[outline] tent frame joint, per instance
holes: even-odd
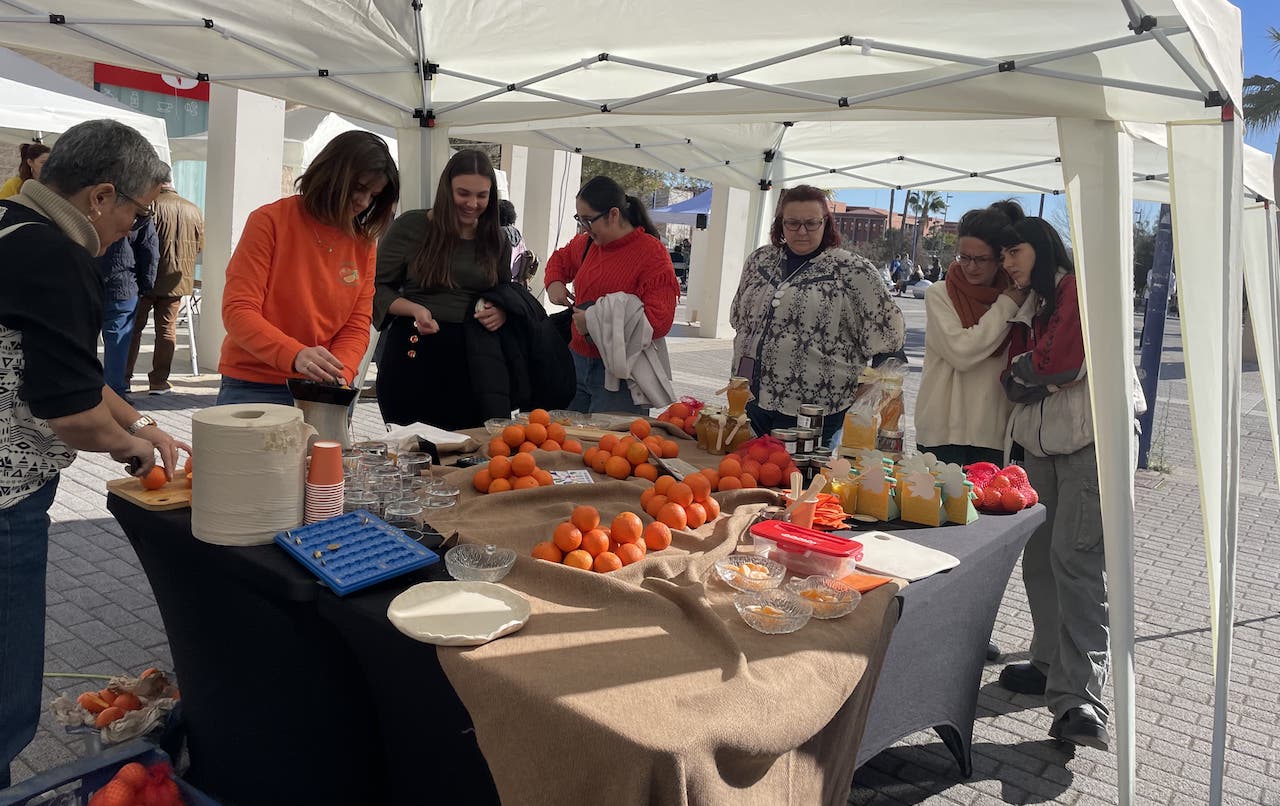
[[[49,19],[49,23],[53,25],[66,25],[66,17],[62,14],[51,13],[48,15]]]
[[[1205,95],[1204,104],[1206,108],[1221,107],[1226,104],[1226,100],[1219,90],[1211,90]]]
[[[1015,60],[1009,60],[1005,61],[999,62],[997,68],[999,73],[1013,72],[1016,71],[1016,64]]]
[[[204,28],[209,29],[213,29],[215,26],[213,19],[209,18],[202,18]]]
[[[1127,27],[1136,35],[1142,35],[1154,29],[1159,25],[1158,20],[1154,15],[1144,14],[1139,18],[1130,22]]]

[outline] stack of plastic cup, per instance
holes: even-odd
[[[340,443],[332,441],[317,441],[312,445],[305,492],[304,509],[304,523],[309,524],[341,515],[343,511],[344,479],[342,448]]]

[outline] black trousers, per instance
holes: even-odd
[[[477,427],[483,424],[484,417],[474,394],[470,368],[467,359],[464,325],[441,322],[439,333],[419,336],[411,318],[395,317],[385,334],[383,355],[379,364],[376,386],[378,402],[384,420],[389,424],[402,425],[420,422],[451,430]]]

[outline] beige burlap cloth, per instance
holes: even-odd
[[[470,486],[471,469],[449,476],[464,489],[460,506],[430,521],[444,533],[456,529],[464,542],[494,543],[515,549],[521,555],[504,584],[529,598],[533,615],[521,631],[477,648],[439,648],[440,663],[474,720],[478,740],[504,804],[843,804],[847,800],[858,744],[881,663],[897,616],[896,583],[871,591],[852,614],[836,621],[812,620],[796,634],[770,636],[757,633],[743,622],[732,605],[733,591],[714,576],[713,563],[736,549],[756,511],[775,500],[773,492],[749,490],[717,494],[728,516],[692,532],[677,533],[669,548],[611,574],[596,574],[532,559],[528,553],[580,504],[596,506],[606,523],[624,509],[640,513],[639,497],[648,482],[609,480],[481,496]],[[541,468],[580,469],[576,456],[536,453]]]

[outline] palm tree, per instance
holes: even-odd
[[[1245,121],[1247,127],[1256,131],[1264,132],[1274,127],[1280,120],[1280,80],[1266,76],[1256,75],[1245,79],[1242,102]],[[1280,30],[1269,26],[1267,33],[1272,40],[1272,52],[1280,56]],[[1276,187],[1280,187],[1280,161],[1273,168],[1273,175]],[[1276,151],[1280,156],[1280,138],[1278,138]]]
[[[916,224],[912,249],[912,263],[916,262],[918,242],[923,229],[927,229],[931,216],[936,213],[943,213],[947,208],[947,202],[944,194],[934,191],[925,190],[923,191],[909,191],[907,198],[907,206],[916,213]]]

